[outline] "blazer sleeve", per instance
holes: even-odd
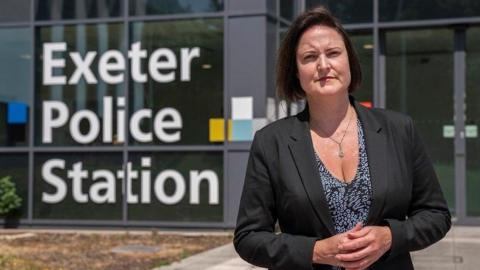
[[[412,119],[408,118],[407,130],[410,136],[410,146],[412,165],[412,192],[407,215],[406,220],[386,219],[383,221],[388,224],[392,233],[392,245],[386,259],[395,257],[400,254],[421,249],[426,247],[438,241],[447,233],[451,226],[451,216],[431,161],[426,151],[426,148],[414,126]]]
[[[237,224],[234,236],[234,246],[241,258],[254,265],[274,269],[312,269],[312,263],[313,249],[316,238],[284,233],[274,233],[275,224],[277,220],[276,213],[275,195],[272,186],[272,180],[268,171],[267,158],[264,151],[261,138],[258,131],[253,141],[249,157],[244,185],[237,220]]]

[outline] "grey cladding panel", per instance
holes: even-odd
[[[229,57],[228,64],[228,75],[229,79],[228,84],[229,92],[231,97],[242,96],[254,96],[254,117],[265,117],[265,111],[267,84],[267,60],[266,53],[267,49],[266,41],[267,37],[266,26],[266,18],[262,16],[254,17],[241,17],[229,19],[228,25],[230,34],[227,48]]]
[[[261,12],[265,12],[267,7],[266,0],[229,0],[228,6],[229,12],[252,12],[256,13]]]
[[[228,152],[228,179],[226,179],[227,184],[228,188],[228,192],[229,196],[225,199],[228,200],[229,209],[228,214],[226,220],[227,226],[235,227],[236,222],[241,194],[243,187],[247,163],[249,152]]]

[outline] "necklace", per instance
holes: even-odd
[[[330,139],[337,144],[339,148],[338,155],[341,158],[345,157],[344,156],[343,148],[342,147],[342,143],[346,134],[347,130],[348,131],[352,117],[353,117],[353,113],[350,113],[350,116],[348,121],[347,126],[340,140],[341,141],[338,141],[333,138],[332,139],[333,133],[332,136],[328,137]],[[320,129],[324,134],[326,133],[324,131]]]

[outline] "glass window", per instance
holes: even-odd
[[[476,0],[464,0],[460,1],[456,0],[445,0],[441,1],[435,0],[411,0],[401,1],[379,0],[379,9],[380,21],[396,21],[413,20],[436,19],[447,18],[480,16],[480,2]]]
[[[36,145],[58,146],[63,145],[122,145],[126,137],[124,127],[125,123],[125,81],[128,76],[127,72],[123,34],[123,23],[111,23],[109,24],[87,24],[47,27],[39,27],[36,31],[36,67],[35,140]]]
[[[386,33],[386,104],[387,108],[409,114],[415,121],[416,126],[431,157],[450,208],[454,209],[454,169],[453,152],[454,146],[452,138],[444,136],[444,130],[454,126],[453,99],[453,42],[454,34],[451,29],[429,29],[427,30],[416,30],[394,31]]]
[[[342,1],[334,0],[306,0],[307,9],[314,7],[318,5],[323,5],[327,6],[336,17],[339,18],[342,23],[368,23],[373,21],[373,0],[346,0]]]
[[[280,0],[280,16],[284,18],[292,21],[296,13],[295,6],[295,4],[293,0]]]
[[[34,218],[41,219],[106,220],[122,220],[122,187],[124,172],[122,168],[123,157],[122,153],[97,153],[36,154],[35,158],[34,179],[34,201],[33,212]]]
[[[186,13],[190,13],[213,12],[222,11],[224,7],[224,0],[130,0],[130,15],[134,16],[143,15],[175,14]]]
[[[2,0],[0,3],[0,22],[15,22],[30,21],[31,0]]]
[[[272,14],[276,14],[277,10],[277,0],[267,0],[267,11],[271,12]]]
[[[466,85],[466,92],[465,103],[466,109],[465,113],[466,117],[465,122],[466,146],[466,194],[467,206],[466,208],[467,216],[480,216],[480,198],[477,193],[480,188],[480,139],[478,130],[480,125],[480,78],[478,75],[480,72],[480,27],[472,27],[467,30],[466,35]]]
[[[0,66],[0,146],[25,146],[28,142],[29,120],[29,115],[31,100],[32,75],[31,72],[32,55],[31,48],[31,31],[27,28],[0,28]]]
[[[64,20],[77,19],[100,18],[119,17],[123,15],[123,1],[119,0],[35,0],[35,8],[36,20]]]
[[[223,222],[223,154],[219,152],[203,152],[199,153],[187,152],[158,152],[156,153],[131,153],[129,159],[132,164],[133,170],[138,172],[139,178],[133,182],[128,212],[128,220],[137,220],[191,222]]]
[[[14,214],[22,218],[27,218],[28,214],[28,154],[4,153],[0,153],[0,178],[10,176],[10,180],[14,183],[16,188],[17,194],[22,199],[21,206]]]
[[[130,82],[131,133],[130,143],[135,144],[209,144],[209,120],[213,118],[223,118],[223,21],[219,19],[206,19],[204,20],[192,20],[149,22],[136,22],[131,25],[132,29],[131,45],[136,47],[138,56],[143,53],[144,58],[150,60],[132,59],[132,76]]]
[[[358,56],[361,65],[362,75],[362,83],[359,89],[356,90],[353,94],[357,101],[366,103],[364,105],[373,105],[373,38],[371,33],[353,33],[349,35],[351,39]]]

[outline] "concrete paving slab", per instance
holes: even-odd
[[[411,253],[414,265],[416,270],[476,270],[480,269],[480,227],[472,227],[454,226],[444,239],[428,248],[423,250]],[[180,262],[167,266],[154,269],[155,270],[263,270],[266,268],[261,268],[250,265],[241,259],[236,253],[232,244],[229,244],[224,246],[192,256]]]
[[[164,248],[160,246],[155,246],[135,245],[123,245],[125,246],[120,246],[116,247],[111,250],[113,253],[128,254],[132,253],[143,254],[148,254],[155,253]]]
[[[205,270],[207,269],[212,270],[218,269],[227,270],[243,270],[258,269],[254,268],[247,263],[240,259],[236,253],[232,244],[228,244],[223,246],[207,251],[194,255],[185,259],[181,261],[168,266],[159,267],[153,270]]]

